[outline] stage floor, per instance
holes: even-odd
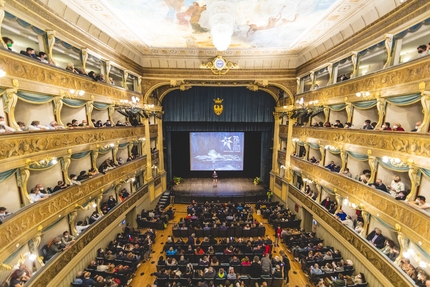
[[[216,187],[213,187],[213,182],[211,178],[186,178],[178,185],[173,185],[172,189],[175,191],[175,202],[187,203],[194,199],[199,202],[222,200],[232,200],[244,202],[255,202],[266,197],[267,188],[264,184],[253,185],[253,178],[219,178]]]

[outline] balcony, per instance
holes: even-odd
[[[430,250],[430,227],[428,224],[429,218],[428,214],[419,211],[404,202],[398,201],[386,193],[376,191],[370,187],[352,179],[319,166],[314,165],[308,162],[295,157],[291,157],[291,168],[300,172],[304,175],[316,181],[321,185],[329,188],[335,190],[338,194],[344,198],[348,198],[350,202],[354,202],[358,204],[365,210],[371,214],[377,216],[383,221],[392,226],[399,225],[403,233],[409,238],[413,238],[416,242],[421,241],[423,249]]]
[[[116,128],[106,128],[58,130],[38,132],[16,133],[5,134],[1,135],[0,148],[0,159],[3,164],[7,164],[9,169],[25,165],[25,160],[28,156],[35,157],[39,155],[49,153],[54,156],[67,154],[67,149],[71,148],[77,152],[89,147],[98,143],[132,137],[142,137],[145,133],[144,127],[118,127]]]
[[[21,209],[0,225],[0,255],[6,256],[13,253],[18,247],[27,242],[37,234],[39,229],[51,225],[60,217],[65,216],[74,210],[76,205],[82,205],[92,198],[96,198],[105,190],[118,182],[125,177],[129,175],[134,176],[136,171],[140,169],[146,165],[146,157],[142,157],[134,161],[127,163],[107,172],[105,175],[96,177],[85,181],[82,185],[69,187],[63,191],[55,193],[46,200],[33,204]],[[4,261],[5,257],[0,259]]]

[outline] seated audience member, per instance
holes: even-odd
[[[107,120],[106,121],[103,125],[106,127],[110,127],[114,126],[109,119]]]
[[[383,183],[381,179],[376,179],[375,183],[372,184],[368,184],[368,185],[384,192],[389,193],[386,186]]]
[[[88,171],[88,175],[91,177],[95,176],[95,175],[99,174],[98,170],[94,168],[92,168]]]
[[[430,212],[430,204],[426,202],[426,198],[423,196],[419,195],[414,202],[407,202],[410,204],[415,207],[423,210],[427,212]]]
[[[96,76],[97,81],[103,82],[106,83],[105,76],[102,74]]]
[[[12,274],[10,278],[10,281],[9,286],[14,287],[23,287],[30,278],[24,274],[26,273],[25,272],[19,269],[16,269]]]
[[[397,246],[393,246],[387,256],[388,256],[388,257],[393,263],[396,260],[399,255],[399,250]]]
[[[334,170],[332,169],[334,169],[336,165],[335,165],[334,161],[332,161],[327,165],[324,167],[332,171]]]
[[[112,196],[114,195],[110,195],[107,202],[108,208],[111,209],[115,207],[117,203],[116,199]]]
[[[345,220],[341,222],[345,225],[353,229],[354,229],[354,224],[352,219],[350,215],[347,215]]]
[[[382,126],[382,130],[386,130],[391,131],[392,130],[391,126],[389,122],[385,122]]]
[[[6,44],[8,50],[11,51],[12,51],[12,47],[14,42],[13,41],[11,38],[6,37],[2,37],[3,42]]]
[[[20,121],[17,122],[18,126],[18,130],[16,131],[28,131],[28,128],[24,125],[26,124]]]
[[[208,267],[205,271],[203,277],[205,279],[215,279],[216,275],[217,277],[217,272],[215,271],[213,267]]]
[[[401,123],[394,123],[392,130],[393,131],[405,131],[400,124]]]
[[[47,129],[45,126],[40,125],[40,121],[32,121],[29,127],[29,131],[48,130]]]
[[[427,45],[423,44],[424,45],[419,45],[417,48],[418,57],[421,57],[427,55],[427,51],[428,49]]]
[[[85,119],[83,120],[82,121],[78,126],[81,127],[88,127],[88,124],[86,120]]]
[[[68,185],[67,185],[62,181],[58,181],[56,186],[54,187],[53,192],[56,192],[62,189],[64,189],[68,187]]]
[[[66,232],[63,232],[63,236],[61,238],[62,244],[67,245],[69,245],[75,242],[74,237],[70,235],[68,231],[64,231]]]
[[[357,221],[357,225],[354,230],[356,231],[354,232],[360,233],[361,233],[361,232],[363,229],[363,222],[359,221],[358,223]]]
[[[7,208],[5,207],[0,207],[0,223],[2,223],[6,217],[11,215],[13,213],[7,212]]]
[[[33,58],[36,58],[35,50],[33,48],[29,47],[28,48],[27,46],[26,51],[21,51],[20,54]]]
[[[83,273],[82,271],[79,271],[76,276],[73,280],[72,282],[73,284],[82,285]]]
[[[400,177],[396,175],[395,175],[392,182],[391,181],[390,187],[390,191],[391,189],[393,196],[394,194],[396,195],[403,191],[405,191],[405,184],[402,182]]]
[[[382,234],[381,230],[379,228],[375,228],[371,233],[370,232],[366,238],[372,244],[376,247],[380,249],[384,247],[385,239],[385,238]]]
[[[332,202],[329,196],[327,196],[326,199],[324,199],[321,203],[321,204],[324,208],[329,209]]]
[[[365,121],[365,122],[363,126],[363,129],[373,130],[375,128],[371,125],[371,121],[368,119],[366,120]]]
[[[92,286],[96,284],[96,282],[91,278],[89,277],[91,277],[91,273],[89,272],[85,272],[83,276],[82,285],[87,286]]]
[[[60,252],[69,248],[70,248],[70,246],[63,244],[62,241],[61,237],[56,237],[58,238],[55,238],[48,249],[48,258],[50,258],[56,254]]]
[[[362,174],[361,174],[358,178],[359,181],[365,183],[363,184],[367,184],[369,179],[370,179],[370,174],[371,176],[370,170],[363,170]]]
[[[314,264],[314,266],[311,266],[310,270],[310,274],[314,276],[318,276],[323,274],[323,271],[320,269],[318,264]]]
[[[415,282],[417,285],[418,286],[426,286],[426,282],[429,278],[430,279],[428,275],[424,272],[426,271],[421,270],[419,272],[418,270],[417,279],[416,278]]]
[[[74,185],[81,185],[81,182],[78,180],[76,175],[75,174],[71,174],[69,177],[71,181],[71,184]]]
[[[40,51],[37,57],[37,59],[44,63],[49,64],[49,61],[47,59],[47,54],[44,52]]]
[[[15,132],[15,129],[12,128],[7,125],[6,126],[5,118],[2,116],[0,116],[0,133],[11,132]]]
[[[349,79],[349,77],[348,77],[344,74],[343,73],[340,77],[340,81],[344,81]]]
[[[335,122],[332,127],[335,128],[344,128],[344,126],[341,122],[340,120],[335,120]]]
[[[128,189],[123,188],[121,192],[121,196],[124,200],[128,198],[130,195],[130,193],[126,190]]]
[[[409,190],[398,192],[400,193],[396,194],[395,199],[398,200],[406,200],[406,199],[409,194],[411,190],[409,188]]]
[[[39,189],[37,188],[33,188],[31,191],[30,195],[29,193],[30,199],[34,202],[36,202],[40,200],[44,200],[46,199],[51,195],[41,193]]]
[[[415,267],[411,264],[409,259],[407,258],[402,258],[400,262],[400,263],[399,267],[410,277],[414,280],[418,279],[417,278],[417,273]]]
[[[350,168],[345,168],[343,172],[342,173],[343,175],[348,177],[351,178],[352,178],[352,175],[349,169]]]
[[[46,129],[50,130],[65,129],[63,126],[57,125],[59,124],[55,121],[51,121],[46,127]]]
[[[356,275],[353,280],[355,284],[361,284],[366,283],[366,281],[365,277],[363,273],[360,273]]]
[[[95,81],[97,81],[97,75],[94,71],[90,71],[88,74],[88,76],[94,80]]]
[[[115,85],[115,83],[112,77],[109,77],[109,82],[108,83],[112,85]]]
[[[420,127],[422,123],[423,122],[416,122],[416,124],[414,128],[414,129],[411,130],[411,132],[417,132]]]
[[[339,220],[344,221],[346,219],[347,215],[341,208],[336,214],[335,213],[336,218],[341,219]]]
[[[102,217],[101,216],[97,211],[94,211],[89,219],[89,224],[91,224],[95,222]]]
[[[67,70],[71,72],[76,74],[80,74],[75,68],[73,62],[72,64],[71,62],[67,64],[66,69]]]
[[[332,214],[334,214],[336,211],[338,207],[338,203],[335,201],[333,202],[332,202],[330,206],[328,211]]]
[[[83,231],[87,229],[90,225],[84,225],[84,222],[82,221],[78,221],[75,227],[77,231],[78,234],[82,233]]]
[[[77,177],[77,181],[81,181],[89,178],[90,177],[84,169],[83,171],[81,171],[79,175]]]

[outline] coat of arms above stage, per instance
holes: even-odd
[[[214,111],[217,116],[220,116],[223,111],[223,104],[222,106],[223,99],[217,98],[218,99],[214,99],[215,104],[214,105]]]

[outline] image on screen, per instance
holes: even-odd
[[[243,171],[244,139],[244,132],[190,132],[190,167],[191,171],[207,171],[217,169],[215,170],[234,171]]]

